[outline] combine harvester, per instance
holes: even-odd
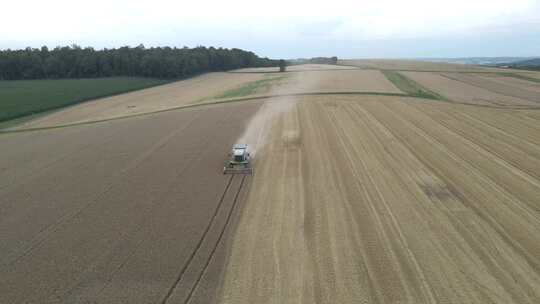
[[[232,148],[232,152],[229,154],[230,158],[227,162],[224,167],[223,174],[252,174],[253,172],[250,161],[250,155],[248,151],[248,147],[247,144],[235,144]]]

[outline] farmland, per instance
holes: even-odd
[[[257,109],[257,104],[215,107],[211,109],[164,113],[159,115],[49,131],[3,135],[1,139],[2,153],[0,178],[2,182],[0,204],[1,208],[0,223],[1,229],[0,303],[43,302],[153,303],[168,299],[183,299],[195,285],[200,288],[189,297],[205,300],[206,295],[200,291],[216,285],[215,266],[223,259],[221,249],[215,247],[219,242],[220,233],[226,234],[227,220],[233,205],[237,201],[242,181],[240,177],[223,177],[221,169],[228,147],[242,130],[244,119]],[[204,266],[215,249],[214,259],[203,276]]]
[[[345,62],[347,66],[308,65],[291,67],[290,72],[279,74],[270,69],[246,69],[228,73],[212,73],[202,77],[81,104],[23,124],[16,130],[0,133],[0,232],[0,303],[76,302],[89,303],[503,303],[538,303],[540,296],[540,139],[539,83],[490,69],[443,64],[376,60]],[[221,169],[231,143],[248,142],[254,156],[254,176],[221,175]]]
[[[425,87],[429,88],[441,95],[445,96],[450,99],[459,102],[474,104],[503,106],[535,106],[538,94],[527,94],[527,92],[515,87],[506,88],[506,90],[497,85],[494,91],[493,88],[489,89],[489,81],[484,80],[482,86],[477,84],[484,79],[477,76],[464,75],[456,76],[441,73],[407,72],[402,72],[405,76],[419,83]],[[465,77],[469,81],[459,81]],[[500,94],[503,89],[506,94]],[[519,97],[516,97],[516,91],[518,91]],[[493,81],[492,85],[496,85]],[[486,88],[486,81],[488,83]]]
[[[93,100],[77,106],[63,109],[49,115],[27,122],[18,126],[23,128],[51,126],[72,123],[108,119],[162,110],[198,102],[205,98],[214,96],[214,95],[263,78],[263,74],[240,74],[230,78],[228,73],[211,73],[141,91]]]
[[[226,270],[223,303],[269,303],[273,302],[304,303],[424,303],[437,302],[460,303],[533,303],[538,300],[539,228],[538,198],[540,194],[540,151],[538,147],[538,125],[523,113],[506,114],[496,120],[504,120],[512,129],[497,126],[494,120],[500,113],[494,110],[479,110],[461,106],[428,103],[402,98],[313,97],[298,100],[295,107],[280,119],[268,137],[264,156],[259,159],[243,216],[233,242],[231,256]],[[280,181],[277,185],[267,180]]]

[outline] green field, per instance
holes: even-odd
[[[141,89],[166,83],[170,81],[150,78],[128,77],[111,77],[107,78],[85,79],[32,80],[0,81],[0,122],[35,114],[51,110],[78,103],[84,101],[140,89]]]

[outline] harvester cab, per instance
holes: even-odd
[[[251,166],[250,159],[250,155],[248,151],[248,146],[245,144],[234,144],[231,152],[229,155],[229,159],[226,163],[224,167],[223,174],[252,174],[253,170]]]

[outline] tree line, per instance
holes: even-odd
[[[182,78],[205,72],[216,71],[223,71],[247,67],[261,67],[278,66],[278,61],[260,57],[252,52],[234,48],[230,49],[209,47],[182,48],[160,47],[145,48],[142,44],[136,47],[125,47],[97,50],[91,47],[82,48],[75,45],[50,49],[45,46],[39,48],[28,48],[21,50],[0,50],[0,80],[39,79],[70,78],[86,78],[120,76],[152,77],[165,79]]]
[[[337,64],[338,58],[335,56],[331,57],[316,57],[309,59],[310,64],[311,63],[320,64],[333,64],[333,65]]]
[[[287,62],[289,65],[308,64],[308,63],[315,64],[327,64],[336,65],[338,61],[338,57],[334,56],[332,57],[322,57],[304,58],[300,58],[288,60]]]

